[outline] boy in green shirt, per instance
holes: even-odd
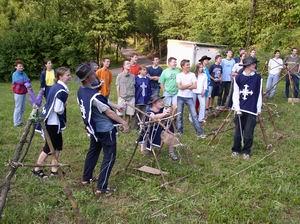
[[[178,89],[176,81],[176,77],[179,72],[180,74],[180,70],[176,67],[177,65],[177,59],[171,56],[168,60],[168,68],[163,71],[159,79],[160,86],[163,91],[164,100],[165,106],[171,106],[175,108],[177,104],[177,95]]]

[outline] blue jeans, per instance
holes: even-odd
[[[14,98],[15,104],[13,120],[14,120],[14,126],[17,126],[21,124],[23,119],[23,115],[25,111],[26,94],[14,94]]]
[[[274,96],[276,91],[277,84],[279,79],[279,74],[269,74],[267,79],[266,90],[266,94],[267,92],[266,96],[270,98]]]
[[[183,115],[184,107],[185,103],[187,105],[189,109],[189,113],[191,114],[192,122],[193,120],[193,125],[196,131],[197,135],[200,135],[204,133],[204,132],[197,118],[197,114],[195,108],[195,106],[193,98],[188,98],[177,96],[177,112],[181,114],[178,115],[177,122],[177,128],[180,133],[183,133]]]
[[[174,94],[174,95],[167,93],[169,92],[164,92],[163,95],[165,98],[164,97],[164,102],[165,106],[169,107],[174,106],[172,107],[176,107],[177,101],[177,94]]]
[[[154,96],[159,96],[160,92],[160,87],[151,87],[151,98],[156,97]]]
[[[91,180],[93,176],[93,172],[97,163],[100,153],[102,149],[104,154],[97,185],[97,189],[102,191],[106,191],[107,189],[109,176],[114,165],[116,157],[116,134],[115,130],[107,132],[95,132],[98,139],[98,143],[91,134],[90,141],[90,147],[88,152],[86,156],[83,175],[83,181],[87,181]]]

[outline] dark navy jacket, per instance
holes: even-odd
[[[142,77],[136,76],[135,79],[135,104],[138,105],[146,105],[150,101],[151,93],[151,86],[150,82],[151,80],[147,77]]]
[[[51,88],[48,94],[46,101],[46,103],[43,108],[42,113],[45,122],[45,124],[50,114],[53,110],[54,104],[56,99],[57,99],[61,100],[64,104],[64,106],[66,102],[68,97],[68,90],[62,85],[58,83],[55,83]],[[61,130],[65,129],[66,125],[67,118],[66,115],[66,106],[63,114],[57,114],[59,121],[58,134]]]
[[[235,77],[234,82],[233,104],[233,109],[248,113],[255,115],[256,115],[261,112],[262,96],[262,79],[260,75],[256,73],[252,75],[248,76],[244,75],[244,73],[242,73]]]
[[[98,90],[81,86],[78,91],[77,94],[77,101],[79,105],[83,121],[89,134],[93,135],[93,136],[97,142],[98,140],[95,133],[96,133],[96,123],[94,119],[95,114],[98,110],[93,109],[93,101],[95,98],[103,103],[109,107],[107,98],[99,94]],[[113,124],[114,122],[104,114],[101,114],[100,111],[97,115],[100,120],[102,115],[106,117],[103,117],[102,121],[106,122],[110,122],[110,124]]]

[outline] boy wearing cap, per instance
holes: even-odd
[[[206,100],[205,98],[206,103],[206,107],[205,105],[206,110],[209,110],[210,106],[211,98],[211,96],[213,88],[211,80],[210,73],[208,68],[209,62],[212,59],[206,55],[204,55],[199,61],[199,63],[202,63],[203,67],[203,72],[206,74],[207,78],[207,89],[205,94]]]
[[[256,72],[256,66],[257,60],[251,56],[244,59],[243,64],[244,69],[242,73],[235,77],[234,78],[233,101],[233,105],[232,109],[236,111],[235,122],[235,126],[234,143],[232,149],[232,156],[235,157],[242,153],[244,159],[247,160],[250,158],[252,143],[253,145],[253,137],[254,129],[256,125],[256,117],[261,113],[262,99],[262,79],[260,75]]]
[[[114,126],[114,122],[121,124],[125,132],[128,131],[128,124],[122,119],[112,110],[111,106],[108,102],[106,97],[100,95],[97,88],[95,88],[93,84],[96,80],[96,75],[95,73],[89,64],[82,64],[76,69],[76,74],[82,83],[82,85],[79,89],[77,95],[77,99],[86,129],[90,135],[90,147],[86,156],[82,181],[83,186],[89,184],[93,177],[93,172],[102,149],[103,149],[104,154],[100,172],[97,185],[96,196],[105,193],[110,193],[113,191],[108,186],[108,180],[116,158],[116,130]]]
[[[141,134],[140,137],[139,142],[141,145],[141,151],[142,153],[147,155],[153,148],[154,147],[161,148],[162,142],[162,141],[168,145],[169,153],[170,158],[175,161],[179,160],[178,159],[177,155],[175,153],[174,149],[174,145],[176,142],[174,135],[171,135],[167,132],[172,132],[173,134],[173,130],[164,130],[162,126],[158,123],[153,123],[150,128],[150,131],[147,127]],[[147,114],[149,115],[151,121],[152,120],[158,120],[163,118],[169,116],[171,111],[170,108],[164,108],[164,100],[163,102],[164,97],[162,97],[154,96],[150,102],[150,106],[147,110]]]

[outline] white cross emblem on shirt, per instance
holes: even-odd
[[[250,92],[248,89],[249,86],[246,84],[245,83],[244,88],[241,92],[240,90],[240,95],[241,93],[243,95],[242,99],[245,100],[246,100],[248,95],[253,95],[253,91],[251,90]]]
[[[140,86],[142,89],[142,96],[144,97],[146,94],[145,90],[147,86],[148,85],[145,85],[144,81],[141,86],[140,84]]]
[[[82,118],[85,119],[86,117],[86,113],[85,109],[83,105],[83,101],[81,98],[80,103],[80,110],[82,114]]]

